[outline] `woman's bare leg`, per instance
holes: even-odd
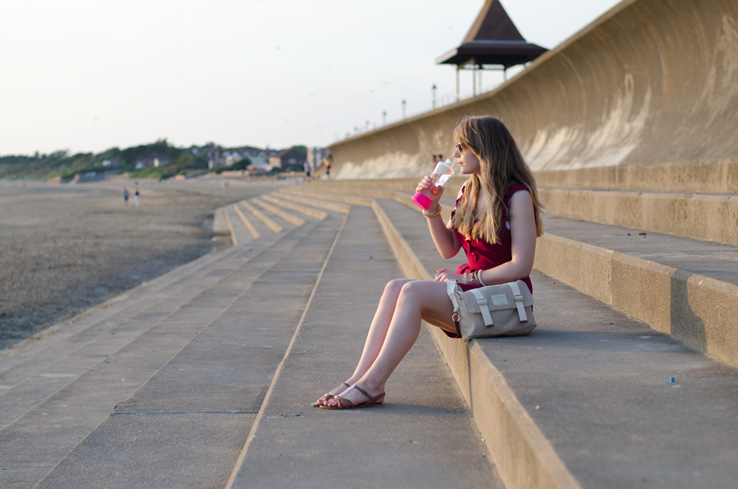
[[[362,354],[353,374],[348,381],[349,384],[355,383],[360,378],[364,375],[374,362],[382,349],[392,320],[395,313],[400,295],[403,288],[406,284],[412,281],[411,279],[397,279],[389,282],[386,286],[376,311],[367,336]]]
[[[342,385],[337,387],[330,392],[331,395],[340,395],[364,375],[375,360],[383,345],[395,310],[400,293],[404,285],[412,280],[410,279],[398,279],[388,282],[381,297],[376,311],[368,332],[363,351],[356,367],[352,375]],[[323,404],[323,400],[319,400],[317,404]]]
[[[418,337],[422,317],[435,324],[441,324],[451,329],[452,306],[446,294],[446,283],[429,281],[407,281],[402,285],[386,329],[382,332],[389,308],[375,315],[377,331],[370,331],[362,358],[353,375],[347,383],[358,384],[371,395],[376,395],[384,391],[384,385],[391,374],[410,349]],[[352,390],[347,393],[345,398],[354,403],[364,402],[367,398],[357,390]],[[329,400],[327,405],[336,405],[339,401]],[[371,329],[375,329],[374,321]]]

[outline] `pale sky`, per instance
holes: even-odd
[[[437,86],[437,100],[449,100],[455,89],[455,67],[435,64],[435,59],[460,44],[482,7],[485,0],[434,1],[430,0],[123,0],[1,0],[0,13],[0,155],[46,153],[62,149],[78,152],[99,152],[115,146],[125,148],[166,138],[171,144],[181,147],[213,141],[226,147],[248,145],[281,149],[292,145],[325,146],[360,128],[382,126],[384,110],[389,124],[402,118],[402,99],[406,100],[407,117],[432,109],[432,84]],[[552,49],[620,2],[615,0],[502,0],[503,6],[527,41]],[[503,80],[500,72],[484,72],[482,86],[492,88]],[[461,96],[471,94],[471,74],[461,73]]]

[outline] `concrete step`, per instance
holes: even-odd
[[[465,345],[431,329],[473,411],[506,488],[524,487],[613,487],[716,488],[731,487],[738,476],[736,443],[738,428],[732,421],[738,405],[738,371],[698,352],[632,318],[538,271],[532,275],[538,328],[529,337],[475,340]],[[377,204],[388,222],[385,227],[408,275],[428,279],[435,269],[445,264],[433,247],[424,219],[397,201],[378,199]]]
[[[730,365],[738,366],[738,335],[735,329],[738,312],[738,249],[734,246],[720,244],[614,226],[583,222],[554,216],[547,216],[545,222],[546,234],[538,240],[535,268],[647,323],[659,331],[670,334],[682,342]]]
[[[238,203],[238,207],[248,216],[250,221],[259,229],[261,234],[278,233],[286,227],[289,228],[294,226],[275,218],[264,212],[252,203],[251,199],[249,200],[244,200]]]
[[[325,200],[313,197],[313,198],[301,196],[301,194],[297,193],[293,190],[292,192],[288,191],[276,192],[272,194],[275,198],[286,201],[300,204],[319,209],[326,209],[346,213],[350,210],[350,205],[334,201]]]
[[[738,193],[738,161],[722,161],[716,162],[657,165],[618,166],[535,172],[536,183],[541,187],[626,190],[689,193]]]
[[[326,212],[294,204],[284,205],[276,199],[267,195],[242,201],[225,208],[224,217],[234,243],[249,242],[258,239],[263,235],[267,236],[285,229],[302,226],[306,220],[314,219],[321,220],[327,216]]]
[[[539,196],[546,206],[549,214],[598,223],[628,227],[738,246],[738,195],[734,194],[681,193],[586,189],[546,188],[539,187]]]
[[[34,404],[0,432],[0,455],[4,470],[0,471],[0,487],[27,487],[36,483],[66,457],[68,453],[110,415],[115,405],[125,400],[144,385],[201,332],[222,315],[224,309],[236,302],[253,283],[293,249],[315,225],[314,223],[283,234],[269,246],[256,252],[256,247],[238,246],[231,254],[240,255],[241,265],[229,260],[213,261],[209,272],[220,279],[186,303],[153,324],[144,332],[131,337],[127,343],[116,351],[105,353],[92,344],[86,347],[86,354],[78,356],[95,358],[95,364],[53,392],[33,397],[34,391],[27,392]]]
[[[261,237],[261,233],[256,229],[249,218],[248,218],[237,204],[232,204],[223,208],[223,215],[228,227],[233,245],[238,245],[251,242]]]
[[[229,486],[234,488],[269,487],[309,488],[326,487],[485,487],[502,488],[478,430],[429,334],[425,331],[388,383],[387,401],[384,407],[353,411],[333,411],[311,408],[309,403],[350,375],[360,354],[377,303],[386,282],[402,275],[371,208],[353,206],[307,309],[253,426]],[[454,446],[453,455],[449,456],[449,446]]]
[[[324,219],[327,215],[327,213],[317,208],[301,204],[285,199],[281,199],[273,195],[267,195],[265,194],[260,197],[267,202],[269,202],[282,208],[289,209],[305,215],[313,217],[317,219]]]

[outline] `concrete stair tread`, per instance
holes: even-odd
[[[544,215],[544,231],[556,235],[658,263],[671,267],[702,275],[733,284],[738,286],[738,247],[714,242],[707,242],[689,238],[660,233],[650,232],[625,227],[581,221],[558,216]]]
[[[236,204],[235,204],[224,207],[224,216],[227,222],[233,244],[238,245],[249,243],[260,237],[260,234],[253,232],[254,228],[252,222],[247,217],[245,223],[243,212],[238,209]]]
[[[268,395],[233,478],[232,488],[261,487],[321,487],[341,485],[345,487],[502,487],[480,437],[446,367],[427,332],[423,331],[420,338],[388,383],[386,406],[353,411],[332,411],[312,408],[308,404],[350,374],[361,351],[368,327],[385,283],[402,275],[370,208],[354,206],[305,317]],[[448,446],[454,446],[454,455],[449,457]]]
[[[707,241],[711,241],[738,246],[738,234],[736,230],[738,214],[738,194],[704,194],[625,190],[601,190],[583,189],[539,188],[539,197],[547,207],[550,214],[592,222],[637,228]]]
[[[271,233],[278,233],[285,229],[290,229],[295,227],[295,226],[268,212],[252,202],[252,199],[248,199],[238,202],[236,205],[253,224],[255,228],[259,231],[261,235],[268,235]]]
[[[471,365],[461,364],[454,370],[462,390],[469,390],[478,423],[487,424],[491,432],[515,433],[515,427],[495,424],[521,417],[521,433],[538,431],[563,466],[582,487],[630,487],[648,483],[650,487],[729,487],[738,475],[736,444],[738,429],[731,420],[738,407],[738,377],[736,369],[720,363],[645,325],[537,271],[532,274],[536,302],[534,310],[539,326],[530,337],[487,339],[468,344]],[[427,275],[444,264],[430,241],[426,223],[412,210],[397,202],[381,199],[377,201],[415,253]],[[544,458],[540,439],[533,436],[529,442],[516,436],[498,439],[500,456]],[[526,468],[498,466],[504,480],[506,470],[527,470],[544,475],[553,471],[540,461]],[[499,409],[484,412],[490,392],[504,400],[498,402],[510,411],[500,416]],[[448,340],[446,355],[451,363],[465,348]],[[490,447],[495,461],[496,447]]]

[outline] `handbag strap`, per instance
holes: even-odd
[[[510,282],[506,284],[512,289],[512,290],[520,322],[524,323],[529,321],[528,320],[523,301],[523,297],[517,282]]]
[[[454,280],[448,280],[447,283],[447,294],[452,302],[453,310],[452,319],[456,328],[456,332],[458,337],[462,337],[463,336],[460,329],[459,318],[460,320],[459,314],[458,316],[459,306],[458,301],[456,295],[456,286],[457,282]]]
[[[471,290],[475,297],[477,302],[480,307],[480,311],[482,315],[486,327],[494,326],[493,320],[488,307],[488,302],[479,289],[471,289]]]
[[[447,286],[447,294],[452,302],[454,314],[459,311],[459,305],[456,296],[456,288],[457,282],[454,280],[449,280],[446,282]]]

